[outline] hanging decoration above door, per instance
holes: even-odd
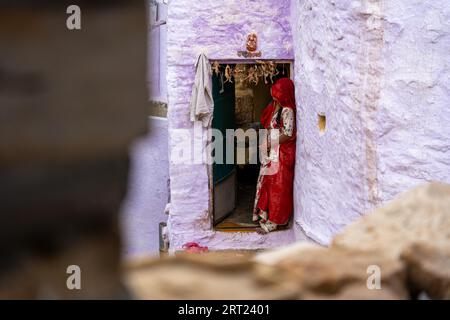
[[[258,60],[253,64],[238,64],[234,67],[227,64],[221,64],[217,61],[212,63],[212,72],[223,79],[224,83],[230,82],[231,83],[234,81],[240,83],[246,82],[250,84],[257,85],[261,81],[267,84],[274,84],[274,78],[282,73],[287,75],[287,71],[285,69],[285,64],[281,64],[279,69],[278,64],[273,61],[264,61]]]

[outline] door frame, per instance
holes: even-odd
[[[270,59],[264,58],[266,59],[247,59],[243,60],[239,59],[209,59],[209,63],[216,62],[220,64],[254,64],[260,61],[273,61],[277,63],[290,64],[289,77],[293,81],[294,71],[294,59]],[[213,165],[209,163],[211,163],[211,154],[207,154],[208,164],[207,165],[207,170],[209,185],[209,204],[208,208],[210,219],[211,225],[211,229],[214,229],[215,226],[214,221],[214,192],[213,169]],[[212,121],[211,120],[211,124],[208,129],[207,145],[212,141],[211,131],[212,125]]]

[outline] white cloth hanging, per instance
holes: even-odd
[[[204,53],[200,54],[196,63],[196,72],[190,104],[190,121],[201,121],[204,127],[209,127],[212,119],[213,108],[211,66],[208,59]]]

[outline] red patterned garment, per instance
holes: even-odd
[[[278,225],[284,225],[288,223],[293,211],[293,186],[296,146],[295,105],[295,95],[293,81],[287,78],[281,78],[271,88],[272,98],[280,103],[281,107],[278,111],[274,102],[270,103],[264,110],[261,117],[261,123],[264,128],[269,130],[278,129],[280,135],[284,135],[290,137],[287,141],[271,148],[269,155],[266,159],[261,159],[261,167],[257,185],[257,189],[253,217],[253,221],[258,221],[262,229],[266,232],[274,231]]]

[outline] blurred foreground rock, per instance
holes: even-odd
[[[0,43],[4,44],[0,53],[0,298],[123,298],[126,293],[120,282],[120,241],[118,229],[118,212],[127,187],[128,163],[128,147],[134,138],[145,132],[147,124],[146,57],[147,36],[146,7],[143,1],[131,1],[123,2],[102,0],[77,2],[81,9],[81,30],[68,30],[66,26],[66,11],[71,1],[41,0],[37,6],[35,1],[18,0],[14,1],[0,1]],[[66,271],[71,264],[81,267],[81,290],[69,290],[65,282],[69,276]]]
[[[284,282],[274,283],[269,279],[259,276],[257,266],[254,262],[250,260],[251,254],[229,251],[223,252],[212,252],[201,254],[182,255],[175,258],[156,259],[133,264],[127,266],[125,280],[135,297],[139,299],[294,299],[297,295],[296,284]]]
[[[312,247],[306,248],[298,247],[292,249],[291,254],[270,265],[276,267],[270,277],[276,278],[278,274],[279,281],[298,282],[299,286],[299,298],[304,299],[408,299],[408,293],[405,286],[406,272],[404,265],[398,261],[384,257],[381,253],[371,252],[343,250],[332,250],[321,247]],[[375,266],[380,269],[382,273],[380,290],[368,288],[367,283],[371,266]],[[262,263],[267,263],[263,256],[258,259]]]
[[[402,257],[408,267],[409,276],[411,289],[418,294],[422,291],[425,291],[430,298],[437,299],[450,299],[450,249],[448,245],[446,248],[439,248],[435,246],[431,246],[422,244],[414,244],[402,253]]]
[[[412,190],[401,195],[395,200],[367,215],[358,221],[352,224],[333,240],[332,247],[346,248],[351,250],[382,251],[384,255],[394,258],[398,258],[404,250],[415,243],[429,244],[435,246],[450,247],[450,186],[438,183],[432,183],[425,186]]]
[[[126,268],[126,282],[136,298],[145,299],[405,299],[417,297],[418,293],[425,292],[430,298],[449,299],[450,256],[449,252],[450,186],[433,183],[408,192],[392,202],[357,221],[336,238],[332,246],[328,248],[306,243],[300,243],[276,250],[256,254],[233,252],[220,252],[186,255],[131,263]],[[372,276],[379,269],[381,278],[379,287]]]
[[[350,226],[341,234],[334,239],[332,247],[350,250],[380,251],[384,256],[396,259],[402,258],[408,269],[408,279],[413,295],[421,291],[425,291],[429,297],[439,299],[449,299],[450,277],[450,186],[438,183],[432,183],[423,187],[407,192],[394,201],[366,216]]]
[[[8,256],[7,265],[3,264],[0,275],[0,299],[116,299],[128,297],[128,292],[121,282],[120,258],[120,239],[117,223],[111,221],[109,225],[105,222],[91,228],[86,226],[70,233],[56,237],[55,234],[50,234],[38,240],[42,243],[38,246],[19,247],[13,256]],[[69,290],[67,286],[67,280],[70,275],[65,272],[70,265],[78,265],[81,271],[81,290]],[[49,243],[55,241],[61,242],[58,246],[52,245],[51,249],[42,247],[43,242]],[[49,239],[55,236],[55,240]]]

